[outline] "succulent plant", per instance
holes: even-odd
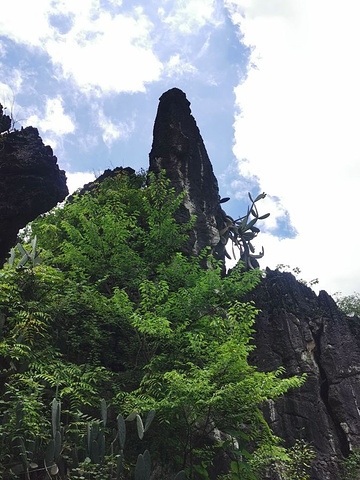
[[[17,243],[16,247],[22,256],[16,265],[16,268],[20,268],[29,263],[33,267],[40,263],[40,259],[39,255],[41,251],[37,249],[37,239],[36,234],[30,243],[31,247],[31,251],[29,252],[25,249],[21,243]],[[10,256],[8,262],[11,267],[15,266],[16,251],[13,247],[10,252]]]
[[[235,220],[227,214],[224,219],[224,226],[220,231],[220,240],[225,246],[230,238],[232,242],[233,255],[235,259],[234,245],[240,250],[240,259],[244,264],[244,269],[249,270],[253,269],[258,266],[257,259],[262,258],[264,254],[264,248],[259,254],[255,254],[255,249],[251,242],[257,236],[260,231],[255,225],[258,220],[264,220],[270,215],[269,213],[259,216],[256,204],[258,201],[266,197],[265,192],[260,194],[253,200],[252,195],[248,193],[251,203],[250,207],[248,207],[247,214]],[[225,251],[225,255],[230,259],[231,259],[230,255]]]

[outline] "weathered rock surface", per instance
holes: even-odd
[[[21,130],[0,135],[0,266],[2,266],[8,255],[10,249],[16,242],[18,231],[40,214],[47,212],[59,202],[64,200],[68,192],[66,181],[65,172],[59,169],[56,158],[53,154],[51,147],[43,144],[36,128],[28,127]],[[0,117],[3,133],[11,127],[2,112]]]
[[[217,258],[224,259],[224,247],[220,241],[219,229],[223,228],[225,212],[220,208],[218,183],[194,117],[191,115],[190,104],[184,92],[175,87],[161,95],[154,127],[154,136],[152,148],[150,155],[150,170],[158,174],[163,168],[177,193],[186,192],[183,205],[177,215],[177,221],[182,222],[188,222],[192,215],[196,215],[196,224],[184,249],[187,254],[197,255],[205,246],[210,246]]]
[[[293,445],[296,439],[303,439],[312,444],[318,454],[311,473],[311,480],[340,480],[338,460],[349,453],[353,447],[360,447],[360,320],[343,317],[330,295],[323,291],[317,296],[312,290],[296,280],[291,274],[267,270],[267,275],[252,296],[261,312],[258,316],[254,341],[257,347],[252,356],[252,362],[264,371],[275,370],[281,366],[285,367],[287,375],[307,373],[307,382],[299,389],[291,391],[279,400],[264,406],[264,412],[274,433],[285,440],[288,446]],[[201,249],[209,245],[216,251],[219,247],[219,231],[222,227],[225,213],[219,205],[218,185],[199,131],[184,93],[178,89],[172,89],[161,96],[154,128],[154,139],[150,157],[150,169],[156,173],[163,168],[178,192],[186,190],[186,196],[178,220],[185,222],[193,215],[197,215],[197,221],[187,248],[188,254],[198,254]]]
[[[253,294],[257,307],[261,309],[256,325],[256,334],[254,340],[257,347],[252,356],[252,362],[265,371],[274,370],[281,366],[285,367],[287,375],[307,373],[307,382],[299,389],[293,390],[275,403],[272,402],[265,407],[265,412],[272,430],[290,445],[297,439],[302,438],[313,445],[317,454],[311,476],[312,480],[339,480],[338,460],[349,453],[354,446],[360,447],[360,321],[344,317],[330,296],[324,290],[317,296],[311,289],[296,280],[291,274],[267,270],[267,276]]]

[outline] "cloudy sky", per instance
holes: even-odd
[[[86,0],[14,0],[3,5],[0,18],[0,102],[12,111],[18,127],[29,125],[37,126],[44,141],[52,146],[61,168],[67,171],[69,189],[74,189],[109,167],[130,166],[137,170],[148,167],[148,154],[151,148],[153,124],[160,94],[175,86],[186,92],[219,181],[220,194],[232,198],[224,207],[235,218],[246,212],[248,190],[255,194],[265,191],[268,197],[259,205],[260,213],[271,213],[257,240],[257,248],[266,247],[261,266],[273,268],[280,263],[300,268],[303,280],[319,279],[319,287],[331,293],[360,291],[359,213],[360,169],[360,28],[360,2],[356,0]]]

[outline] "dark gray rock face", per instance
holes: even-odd
[[[352,448],[360,446],[360,320],[347,318],[343,316],[330,296],[322,290],[318,296],[309,288],[297,281],[291,274],[268,270],[267,275],[252,296],[261,312],[257,320],[254,341],[257,347],[252,356],[252,362],[265,371],[276,369],[280,366],[284,366],[288,375],[307,373],[307,381],[301,388],[290,392],[280,399],[265,406],[265,414],[274,433],[284,439],[289,446],[297,439],[301,438],[313,444],[317,454],[311,476],[311,480],[336,480],[340,479],[338,461],[341,457],[348,455]]]
[[[0,138],[0,266],[2,266],[7,257],[10,249],[16,242],[18,231],[39,215],[48,211],[55,206],[58,202],[63,201],[68,193],[66,182],[65,172],[59,169],[56,158],[53,154],[51,147],[44,145],[36,129],[31,126],[21,130],[3,134]],[[8,123],[2,114],[0,118],[3,126],[2,131],[8,130]]]
[[[178,222],[188,222],[193,214],[197,216],[196,224],[184,249],[185,253],[196,255],[206,246],[210,246],[218,259],[224,259],[224,248],[220,241],[219,231],[224,225],[224,213],[219,204],[219,192],[217,180],[215,176],[199,130],[190,109],[190,103],[187,99],[185,93],[176,88],[174,88],[161,95],[154,127],[154,136],[152,148],[150,155],[150,172],[159,173],[163,168],[177,193],[186,192],[183,204],[177,215]]]
[[[350,319],[343,316],[330,296],[323,290],[318,296],[309,288],[297,281],[291,274],[268,270],[266,277],[251,296],[261,311],[257,319],[254,341],[257,347],[250,360],[263,371],[275,370],[281,366],[285,367],[287,376],[307,374],[307,380],[301,388],[291,391],[276,402],[271,402],[263,407],[265,415],[274,433],[285,440],[287,446],[292,446],[296,439],[303,439],[313,445],[317,454],[311,473],[311,480],[340,480],[338,460],[348,455],[354,447],[360,447],[360,319]],[[187,254],[198,254],[201,249],[209,245],[223,258],[219,245],[219,231],[222,227],[225,213],[219,205],[218,185],[199,131],[184,93],[178,89],[172,89],[161,96],[154,128],[154,139],[150,157],[150,170],[157,173],[163,168],[178,192],[186,191],[184,205],[178,216],[179,221],[187,222],[192,214],[197,215],[197,220],[186,250]]]

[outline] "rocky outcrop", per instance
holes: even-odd
[[[307,374],[307,380],[301,388],[291,391],[276,402],[270,402],[262,408],[274,433],[285,440],[287,446],[292,446],[296,439],[303,439],[313,445],[317,454],[311,473],[311,480],[340,480],[338,460],[348,455],[354,447],[360,447],[360,320],[345,318],[327,293],[322,291],[318,296],[309,288],[296,280],[291,274],[268,270],[266,276],[251,297],[261,311],[257,319],[254,341],[256,345],[251,361],[264,371],[275,370],[282,366],[286,369],[286,376]],[[185,191],[186,195],[178,220],[184,222],[189,220],[191,215],[197,215],[197,220],[185,253],[196,254],[208,244],[223,258],[223,251],[219,250],[219,231],[222,227],[225,214],[219,204],[218,184],[198,128],[190,110],[190,105],[184,93],[178,89],[172,89],[161,96],[154,128],[154,139],[150,157],[150,169],[156,173],[163,169],[178,193]]]
[[[177,221],[183,223],[189,221],[192,215],[196,215],[196,223],[184,248],[185,253],[196,255],[206,246],[210,246],[216,257],[224,260],[224,247],[220,240],[219,230],[224,226],[224,212],[220,206],[218,183],[194,117],[191,115],[190,104],[184,92],[175,87],[161,95],[154,127],[154,135],[152,149],[150,153],[150,171],[157,173],[162,169],[166,170],[166,174],[177,193],[186,192],[183,204],[177,215]]]
[[[113,169],[107,169],[98,177],[93,181],[86,184],[81,188],[67,198],[67,202],[73,202],[75,195],[83,195],[88,192],[90,193],[97,189],[98,184],[102,182],[108,178],[113,178],[119,175],[125,174],[130,176],[135,174],[135,170],[130,167],[117,167]]]
[[[257,319],[254,341],[257,347],[252,356],[252,362],[265,371],[274,370],[281,366],[285,367],[287,375],[307,373],[307,379],[304,385],[299,389],[291,391],[276,402],[271,402],[264,408],[267,419],[274,433],[284,439],[288,445],[292,445],[296,439],[302,438],[313,445],[318,456],[314,462],[311,476],[312,480],[339,480],[338,460],[349,453],[355,447],[360,447],[360,322],[343,316],[330,296],[324,290],[317,296],[311,289],[296,280],[291,274],[267,270],[267,276],[253,294],[256,305],[261,311]]]
[[[59,202],[63,201],[68,193],[66,182],[65,172],[59,169],[56,158],[53,154],[51,147],[44,145],[36,128],[28,127],[23,129],[5,133],[10,127],[9,119],[1,110],[0,121],[2,131],[0,135],[0,266],[2,266],[7,257],[10,249],[16,242],[18,231],[39,215],[50,210]]]

